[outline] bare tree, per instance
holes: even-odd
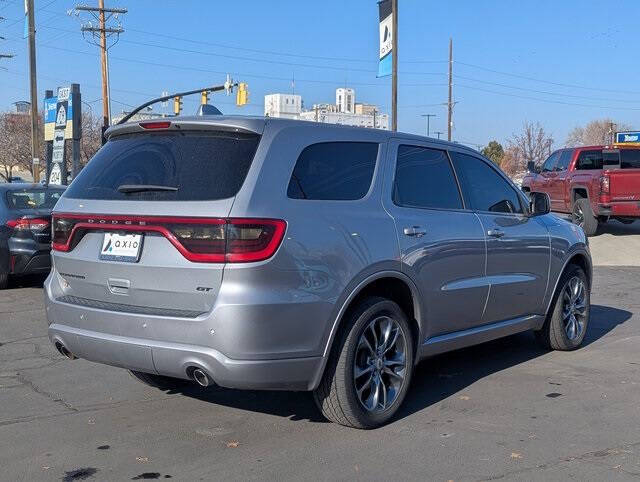
[[[591,121],[583,127],[579,126],[575,127],[569,134],[565,144],[570,147],[578,146],[599,145],[605,145],[611,143],[615,132],[620,131],[630,130],[629,126],[623,123],[618,123],[609,118]]]
[[[0,174],[6,181],[10,177],[18,170],[27,171],[33,175],[33,169],[31,151],[31,132],[30,115],[11,113],[2,113],[0,117]]]
[[[519,133],[514,133],[508,141],[508,149],[515,149],[514,154],[517,152],[512,162],[518,162],[514,167],[516,172],[523,170],[527,162],[533,161],[537,164],[541,164],[550,154],[554,141],[550,134],[548,134],[539,122],[534,123],[526,121],[523,125],[523,130]]]
[[[521,166],[524,166],[522,156],[519,149],[515,146],[509,146],[504,152],[500,165],[501,169],[508,175],[512,177],[521,171]]]

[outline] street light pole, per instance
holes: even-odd
[[[445,132],[440,131],[436,131],[435,134],[437,134],[437,139],[440,139],[441,135]]]
[[[422,118],[426,118],[426,133],[427,137],[430,137],[430,118],[432,117],[436,117],[436,114],[422,114]]]

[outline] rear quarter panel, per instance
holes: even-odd
[[[262,142],[269,147],[263,156],[257,157],[231,211],[231,217],[262,217],[284,219],[287,223],[287,231],[275,258],[261,264],[226,265],[219,301],[230,308],[250,298],[257,331],[266,332],[260,325],[269,325],[270,348],[277,352],[294,352],[298,356],[323,355],[328,344],[334,324],[344,303],[361,281],[381,271],[400,271],[398,243],[393,220],[384,210],[381,203],[383,172],[386,167],[386,135],[382,132],[310,125],[274,126],[267,123]],[[298,156],[306,146],[316,143],[334,141],[375,142],[380,144],[376,169],[370,190],[362,200],[336,201],[293,199],[287,198],[287,187]]]

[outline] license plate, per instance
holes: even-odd
[[[137,262],[139,261],[143,240],[143,234],[131,234],[105,233],[103,238],[102,247],[100,251],[99,259],[104,260],[128,262]]]

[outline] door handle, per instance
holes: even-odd
[[[425,235],[427,230],[420,226],[413,226],[411,227],[406,227],[403,229],[403,233],[407,236],[421,237]]]
[[[499,238],[503,237],[505,233],[501,230],[498,228],[494,228],[487,231],[487,235],[491,237],[498,238]]]

